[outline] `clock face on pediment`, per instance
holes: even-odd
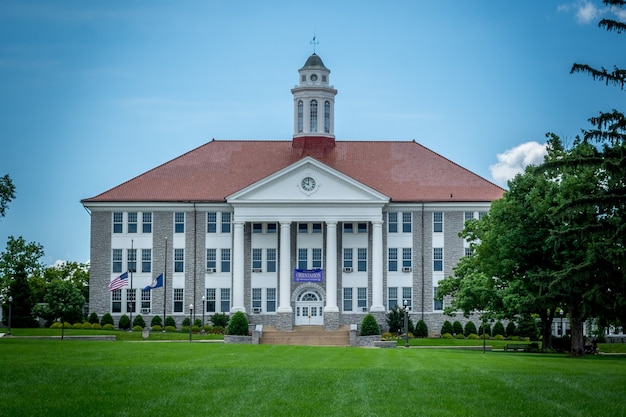
[[[317,184],[315,179],[310,176],[307,176],[301,180],[300,187],[306,192],[311,192],[315,189]]]

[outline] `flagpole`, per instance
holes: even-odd
[[[163,325],[162,332],[166,332],[165,326],[166,312],[166,286],[167,264],[167,258],[168,250],[167,239],[167,235],[165,238],[165,260],[164,264],[163,281],[164,294],[163,299],[164,297],[163,304]]]
[[[130,327],[129,332],[132,332],[133,323],[132,316],[135,306],[135,299],[136,293],[134,292],[133,283],[133,271],[135,270],[136,266],[137,259],[136,258],[136,254],[134,254],[134,249],[133,243],[134,245],[134,240],[131,239],[131,254],[133,254],[135,265],[135,267],[131,268],[130,269],[130,289],[132,297],[131,296],[130,321]]]

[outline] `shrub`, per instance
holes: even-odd
[[[248,320],[246,316],[243,312],[239,311],[234,314],[229,321],[228,328],[228,335],[243,335],[247,336],[249,333],[249,327]]]
[[[90,324],[94,324],[99,323],[99,319],[97,314],[94,312],[92,312],[89,316],[88,321]]]
[[[404,313],[400,307],[397,304],[386,316],[386,321],[390,332],[395,333],[404,331]]]
[[[129,317],[125,314],[121,316],[121,317],[118,324],[119,329],[125,330],[130,329],[130,325],[131,325]]]
[[[133,330],[135,327],[139,327],[142,329],[146,327],[146,325],[145,321],[141,315],[137,315],[133,320]]]
[[[497,334],[493,336],[494,340],[505,340],[505,337],[501,334]]]
[[[99,323],[96,323],[92,324],[92,329],[97,330],[103,329],[102,328],[102,327]]]
[[[182,322],[183,329],[185,327],[189,327],[190,325],[190,321],[189,317],[185,317]]]
[[[189,333],[190,326],[189,328],[188,324],[187,326],[182,326],[181,332],[182,331],[184,333]]]
[[[457,338],[455,339],[465,339],[465,337],[462,332],[461,333],[457,333],[455,337]]]
[[[107,324],[115,325],[114,320],[111,314],[109,313],[105,313],[102,317],[100,321],[100,325],[104,327]]]
[[[505,336],[509,337],[509,338],[516,335],[516,327],[514,322],[510,320],[506,327],[506,331]]]
[[[538,329],[536,321],[531,315],[524,315],[518,319],[517,335],[531,338],[532,340],[536,340],[538,336]]]
[[[164,325],[163,324],[161,317],[157,315],[158,316],[154,316],[151,320],[151,324],[150,325],[153,329],[155,325],[160,327]]]
[[[71,324],[68,322],[64,322],[63,325],[66,329],[71,328],[72,328],[72,324]]]
[[[102,326],[103,331],[104,330],[115,330],[115,328],[113,324],[108,323]]]
[[[60,322],[55,322],[49,327],[52,329],[61,329],[62,327],[62,323]]]
[[[476,326],[475,325],[472,321],[468,321],[465,326],[463,334],[464,332],[465,337],[469,337],[470,334],[476,334],[477,332]]]
[[[452,334],[454,332],[452,324],[447,320],[443,323],[440,334],[442,335],[446,333]]]
[[[454,334],[458,336],[459,334],[462,335],[463,335],[463,327],[461,323],[457,320],[455,320],[452,325]]]
[[[226,328],[228,324],[229,318],[225,313],[214,313],[210,318],[210,319],[214,326],[216,326]]]
[[[467,337],[469,339],[479,339],[478,335],[474,333],[470,333]]]
[[[364,316],[361,325],[360,335],[362,336],[377,335],[381,335],[380,327],[374,316],[370,312]]]
[[[478,330],[478,334],[481,335],[485,334],[486,335],[490,337],[491,335],[491,326],[489,323],[485,323],[483,328],[483,324],[480,325]]]
[[[91,323],[87,321],[82,324],[82,328],[85,329],[92,329],[93,327]]]
[[[451,333],[443,333],[441,336],[442,339],[453,339],[453,337]]]
[[[151,325],[151,330],[154,331],[162,331],[162,326],[157,324],[152,326]]]
[[[138,325],[134,326],[133,327],[133,331],[137,331],[139,332],[143,331],[143,327],[142,327]]]
[[[194,321],[193,326],[196,327],[201,328],[202,326],[202,320],[198,318],[197,317]]]
[[[168,326],[173,327],[175,330],[176,326],[176,323],[173,317],[171,316],[167,316],[165,320],[165,324],[166,328],[166,330]]]
[[[199,326],[194,325],[193,327],[192,325],[192,332],[195,333],[199,333],[201,331],[201,327]]]
[[[490,339],[491,335],[490,337],[489,333],[481,333],[479,336],[480,339]]]
[[[217,334],[224,334],[226,333],[226,329],[224,327],[220,326],[212,326],[211,329],[212,329],[212,333]]]
[[[492,333],[494,336],[499,335],[505,336],[505,330],[503,325],[501,321],[498,320],[493,327]]]
[[[174,332],[176,331],[176,327],[172,326],[166,326],[165,329],[167,332]]]
[[[415,337],[422,338],[428,337],[428,328],[426,324],[423,320],[419,320],[416,326],[415,327],[415,331],[414,333]]]

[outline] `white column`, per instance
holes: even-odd
[[[337,304],[337,221],[327,221],[326,250],[326,278],[327,282],[326,289],[326,303],[325,312],[338,312],[339,310]]]
[[[382,230],[382,221],[373,221],[372,224],[372,301],[371,311],[385,311],[385,308],[383,304],[383,253]]]
[[[290,313],[292,312],[290,301],[291,297],[291,267],[290,263],[291,245],[291,234],[290,232],[291,222],[280,222],[280,246],[279,269],[279,304],[277,312]]]
[[[244,294],[244,223],[235,221],[233,224],[233,252],[232,256],[233,268],[233,292],[232,296],[233,304],[230,312],[245,311]]]

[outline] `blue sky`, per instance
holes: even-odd
[[[330,80],[336,89],[335,132],[337,140],[414,140],[501,186],[522,165],[540,160],[546,132],[553,132],[570,142],[598,112],[621,107],[624,93],[581,74],[569,75],[572,63],[586,63],[596,67],[626,67],[622,37],[596,27],[601,17],[620,18],[599,1],[536,0],[519,2],[443,1],[229,1],[25,1],[1,0],[0,9],[0,175],[10,174],[18,191],[0,224],[0,250],[4,250],[9,234],[44,245],[46,265],[61,259],[82,262],[89,260],[89,215],[78,201],[100,193],[213,139],[290,139],[292,134],[292,87],[298,82],[297,71],[313,51],[312,38],[317,37],[316,51],[331,71]]]

